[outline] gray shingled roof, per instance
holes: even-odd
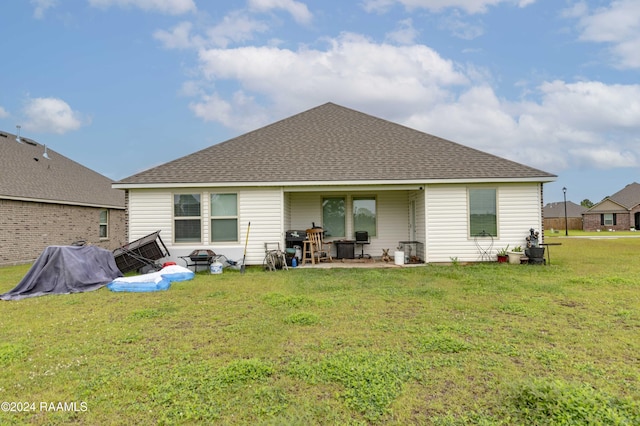
[[[631,209],[639,204],[640,204],[640,184],[634,182],[626,186],[621,190],[610,196],[605,198],[613,201],[628,209]]]
[[[327,103],[264,127],[121,180],[117,184],[175,184],[299,182],[390,181],[418,181],[458,179],[462,180],[521,179],[547,181],[554,180],[555,175],[483,152],[385,120],[331,103]]]
[[[0,161],[1,165],[0,198],[20,199],[65,204],[84,205],[109,208],[125,208],[124,190],[112,189],[112,180],[73,161],[52,150],[47,148],[48,159],[43,157],[44,146],[28,138],[21,137],[22,143],[18,143],[15,135],[0,131]]]
[[[565,214],[564,206],[564,202],[552,202],[544,206],[543,210],[543,214],[545,218],[557,218],[561,217],[564,218]],[[581,217],[583,213],[588,209],[571,201],[567,201],[567,210],[566,208],[567,217]]]

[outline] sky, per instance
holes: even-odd
[[[544,185],[544,203],[562,201],[564,186],[568,202],[599,201],[640,179],[640,1],[636,0],[207,0],[13,0],[0,3],[0,49],[4,58],[0,71],[0,130],[28,137],[116,181],[330,101],[558,175],[557,181]]]

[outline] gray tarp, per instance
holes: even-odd
[[[1,300],[14,300],[51,294],[64,294],[91,291],[101,288],[115,279],[123,275],[116,265],[114,257],[112,252],[96,246],[88,246],[50,246],[45,249],[19,284],[12,290],[0,296]]]

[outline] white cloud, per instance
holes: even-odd
[[[639,158],[638,153],[634,153],[630,151],[620,151],[619,147],[614,146],[605,146],[601,148],[577,148],[569,150],[569,154],[573,157],[574,163],[580,166],[593,167],[600,169],[609,169],[616,168],[637,167]]]
[[[616,66],[622,68],[640,68],[640,3],[636,0],[615,0],[607,7],[599,8],[592,12],[582,3],[564,12],[565,16],[579,18],[580,40],[588,42],[604,43],[608,44]]]
[[[53,98],[35,98],[29,100],[25,106],[23,111],[26,121],[23,125],[24,128],[35,132],[48,132],[60,134],[75,130],[81,127],[83,123],[79,113],[72,110],[70,106],[61,99]]]
[[[573,127],[600,132],[605,131],[611,127],[621,129],[640,129],[640,85],[607,85],[601,82],[588,82],[566,83],[562,81],[545,82],[539,89],[543,95],[542,107],[549,120],[555,117]]]
[[[403,45],[413,44],[415,40],[419,33],[414,27],[411,19],[407,19],[399,22],[399,27],[397,30],[390,32],[386,34],[386,39],[392,42],[399,44],[405,44]]]
[[[233,128],[247,130],[258,128],[266,123],[269,119],[269,114],[267,109],[258,105],[252,97],[247,96],[241,92],[237,92],[232,95],[230,102],[215,94],[209,95],[203,95],[199,102],[194,102],[190,104],[191,110],[199,117],[207,121],[213,121],[218,122],[228,127]]]
[[[51,8],[57,5],[57,0],[31,0],[31,4],[35,5],[33,16],[37,19],[43,19],[46,11]]]
[[[241,12],[233,12],[223,18],[222,22],[206,31],[207,37],[211,46],[225,47],[232,43],[236,43],[248,41],[253,39],[255,33],[261,33],[265,32],[270,28],[264,23],[254,19],[247,15]]]
[[[178,15],[196,11],[196,6],[193,0],[89,0],[90,4],[95,7],[106,8],[113,6],[124,7],[132,7],[141,9],[147,11],[153,11],[173,15]]]
[[[248,5],[250,9],[262,12],[265,12],[276,9],[280,9],[284,10],[290,14],[296,22],[303,24],[307,24],[311,22],[313,18],[313,16],[304,3],[292,0],[248,0]]]
[[[481,25],[473,24],[462,18],[460,13],[457,11],[453,11],[449,16],[445,16],[440,21],[438,27],[449,32],[456,37],[465,40],[472,40],[484,34],[484,29]]]
[[[211,30],[205,37],[210,48],[199,48],[198,76],[193,76],[183,87],[182,94],[193,98],[190,107],[196,116],[242,131],[249,131],[283,117],[329,101],[344,105],[507,158],[545,170],[559,170],[574,166],[598,168],[629,167],[640,165],[640,85],[610,85],[596,81],[547,81],[534,90],[527,89],[524,100],[510,101],[498,97],[491,85],[493,78],[487,70],[470,65],[462,66],[444,58],[428,46],[411,44],[413,39],[411,21],[401,21],[398,33],[388,33],[386,37],[399,45],[377,43],[361,35],[346,33],[326,41],[326,47],[288,49],[272,46],[251,46],[228,48],[224,37],[216,38]],[[194,36],[185,29],[182,40],[193,40]]]
[[[640,165],[640,139],[636,136],[640,131],[640,85],[606,85],[600,82],[567,83],[560,81],[543,83],[538,89],[539,100],[512,103],[498,98],[489,86],[472,87],[452,102],[445,102],[413,114],[405,124],[489,152],[546,170],[553,169],[562,169],[571,165],[605,169],[613,167],[631,167]]]
[[[535,2],[537,0],[364,0],[363,5],[366,11],[383,13],[396,3],[402,5],[408,9],[426,9],[434,12],[438,12],[447,9],[459,9],[469,14],[485,13],[490,6],[496,6],[502,3],[514,4],[520,7],[525,7]]]
[[[338,102],[363,105],[376,104],[383,110],[393,113],[393,108],[387,101],[393,99],[396,107],[403,104],[406,109],[416,109],[441,101],[449,95],[442,87],[468,84],[468,80],[451,61],[444,60],[433,50],[425,46],[395,46],[384,44],[376,44],[362,37],[351,34],[343,34],[340,38],[329,40],[327,50],[300,49],[295,51],[273,47],[246,47],[231,49],[210,49],[200,51],[201,73],[208,81],[235,80],[245,93],[254,93],[272,100],[278,110],[292,112],[302,108],[332,100]]]
[[[185,21],[178,24],[169,31],[161,30],[154,31],[153,37],[158,40],[168,49],[187,49],[199,47],[203,44],[201,37],[193,36],[191,34],[193,24]]]
[[[5,118],[9,117],[9,113],[1,106],[0,107],[0,118]]]
[[[443,137],[490,152],[512,152],[518,146],[517,133],[518,124],[489,86],[484,85],[472,87],[457,98],[445,102],[441,102],[431,107],[414,112],[406,121],[406,125]]]
[[[168,31],[164,30],[158,30],[154,32],[153,36],[162,43],[165,48],[172,49],[197,49],[211,47],[226,47],[232,43],[240,43],[253,40],[255,34],[268,31],[269,27],[263,22],[252,18],[248,15],[240,11],[237,11],[227,14],[220,23],[205,30],[205,36],[201,36],[195,33],[194,26],[191,22],[181,22]]]

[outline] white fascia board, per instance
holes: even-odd
[[[422,186],[433,184],[464,184],[487,183],[544,183],[556,181],[556,177],[532,177],[530,178],[505,178],[453,179],[407,180],[371,180],[363,181],[359,180],[351,181],[337,181],[333,182],[325,181],[298,181],[276,182],[226,182],[170,183],[155,183],[145,184],[123,183],[116,183],[112,184],[112,189],[149,189],[172,188],[194,188],[231,187],[284,187],[288,190],[298,188],[306,190],[310,187],[338,187],[342,188],[347,187],[378,186],[390,189],[418,189]]]

